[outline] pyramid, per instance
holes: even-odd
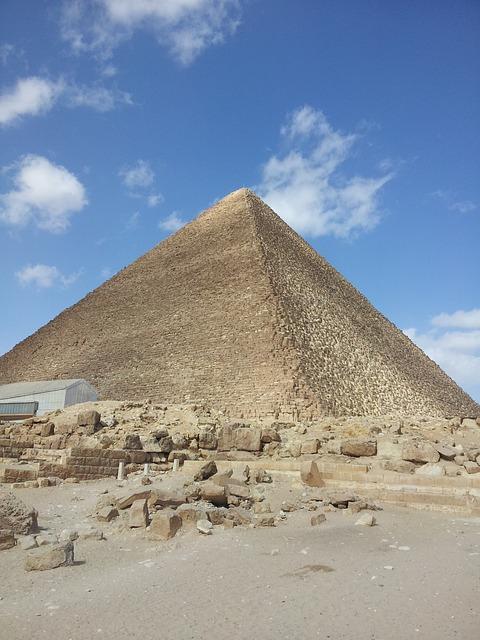
[[[477,415],[480,408],[450,378],[250,190],[241,189],[230,194],[33,334],[0,358],[0,383],[57,378],[84,378],[94,385],[103,399],[133,400],[149,398],[166,403],[203,402],[234,417],[273,416],[279,419],[308,419],[323,415],[380,415],[384,414]]]

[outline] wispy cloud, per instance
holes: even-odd
[[[476,203],[467,199],[458,199],[457,195],[450,190],[438,189],[433,192],[430,195],[440,201],[450,210],[462,214],[467,214],[477,209],[478,207]]]
[[[0,221],[12,227],[24,227],[31,223],[39,228],[54,233],[61,233],[68,228],[72,215],[85,207],[87,203],[85,188],[77,178],[63,166],[54,164],[44,157],[35,155],[29,155],[22,158],[15,166],[15,174],[12,179],[13,187],[9,192],[0,195]]]
[[[293,227],[301,233],[312,236],[331,235],[344,238],[377,226],[381,216],[378,200],[379,190],[392,178],[393,174],[388,173],[372,178],[357,176],[345,177],[340,170],[342,165],[350,156],[359,136],[354,133],[342,133],[333,129],[322,112],[307,105],[296,110],[281,129],[282,141],[287,150],[282,156],[272,155],[263,167],[262,180],[257,190],[267,203]]]
[[[144,30],[153,33],[159,44],[167,48],[171,56],[184,65],[188,65],[206,48],[223,42],[226,37],[234,33],[239,24],[240,0],[70,0],[64,3],[60,24],[62,37],[78,53],[91,53],[104,60],[108,60],[119,45],[130,38],[136,30]]]
[[[169,216],[164,219],[159,221],[158,225],[160,229],[170,232],[175,232],[186,224],[186,222],[181,216],[178,212],[172,212]]]
[[[155,193],[157,194],[152,194],[147,197],[147,203],[149,207],[155,207],[162,203],[164,200],[164,196],[160,193]]]
[[[119,171],[119,175],[125,185],[130,189],[141,188],[150,186],[154,182],[155,175],[148,162],[141,159],[139,159],[135,164],[129,167],[124,167]]]
[[[27,116],[36,116],[48,112],[59,102],[68,107],[87,107],[102,112],[109,111],[121,104],[132,104],[131,96],[127,93],[105,87],[97,84],[90,86],[67,82],[63,79],[53,80],[36,76],[32,76],[20,79],[12,86],[3,90],[0,94],[0,125],[10,125]]]
[[[455,380],[480,401],[480,309],[473,309],[469,311],[460,310],[453,313],[441,313],[431,319],[431,329],[421,333],[415,328],[409,328],[403,332],[421,348]]]
[[[50,288],[58,284],[64,287],[72,285],[82,275],[82,270],[69,275],[65,275],[55,266],[40,264],[34,265],[27,265],[17,272],[15,276],[22,286],[32,285],[40,289]]]
[[[125,225],[125,230],[127,231],[131,231],[137,228],[138,228],[140,220],[140,212],[136,211],[129,217]]]

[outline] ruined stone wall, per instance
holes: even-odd
[[[300,364],[302,377],[326,412],[341,415],[379,415],[389,413],[424,413],[432,415],[476,415],[480,408],[449,377],[399,330],[373,307],[364,297],[256,196],[250,193],[248,199],[250,208],[255,216],[258,235],[265,255],[265,263],[277,301],[281,327],[287,340],[293,344]]]

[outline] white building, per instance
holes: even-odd
[[[85,379],[71,379],[67,380],[56,380],[12,383],[0,386],[0,421],[2,415],[23,414],[27,403],[39,403],[35,415],[40,415],[46,412],[64,408],[74,404],[97,400],[97,392]]]

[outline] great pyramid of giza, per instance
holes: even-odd
[[[237,418],[270,415],[295,419],[326,415],[374,415],[387,414],[478,415],[479,407],[450,378],[250,190],[241,189],[230,194],[60,315],[0,358],[0,383],[56,378],[84,378],[94,385],[103,399],[151,399],[158,402],[202,401]]]

